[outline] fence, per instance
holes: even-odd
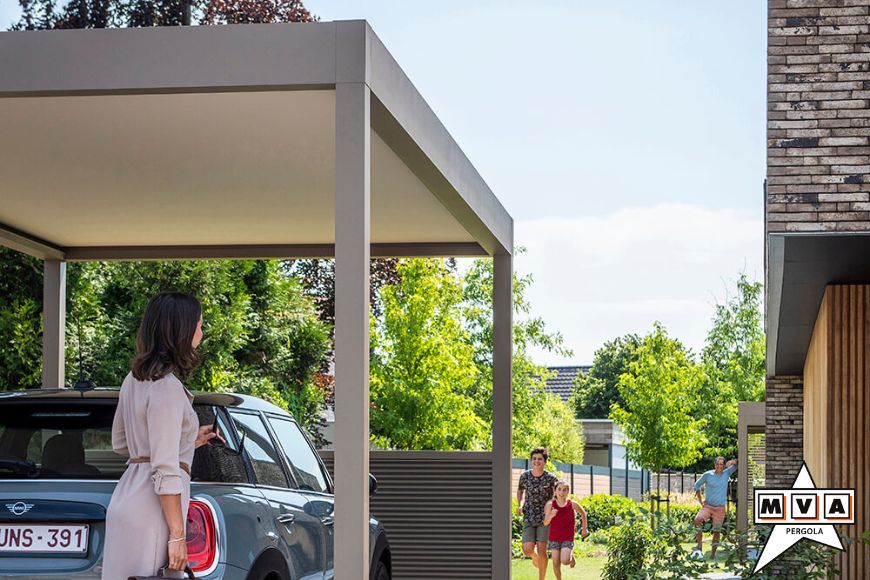
[[[555,463],[555,468],[568,481],[572,494],[579,499],[594,493],[601,493],[626,496],[639,501],[644,493],[649,490],[649,473],[645,470],[628,470],[628,477],[625,469],[611,468],[589,465]],[[520,474],[531,467],[528,459],[514,458],[512,462],[512,490],[516,491]]]

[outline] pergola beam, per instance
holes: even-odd
[[[61,254],[67,261],[160,260],[193,259],[276,259],[331,258],[335,257],[335,244],[275,244],[273,245],[215,245],[193,246],[128,246],[106,247],[79,247],[63,248]],[[380,258],[391,257],[483,257],[489,255],[479,244],[472,242],[444,242],[442,243],[387,243],[371,244],[371,256]]]
[[[57,260],[64,259],[65,255],[63,249],[46,241],[19,231],[11,227],[0,224],[0,245],[32,256],[41,259],[50,259]]]

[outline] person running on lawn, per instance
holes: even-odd
[[[523,516],[522,550],[525,555],[532,558],[532,562],[539,572],[539,580],[545,579],[548,562],[547,553],[548,528],[544,523],[544,511],[546,503],[553,498],[557,476],[545,470],[548,453],[546,448],[539,447],[532,450],[530,455],[533,468],[524,472],[520,475],[516,497],[518,503],[517,514]]]
[[[715,461],[715,469],[705,472],[694,484],[695,495],[702,507],[694,519],[694,525],[697,532],[696,536],[697,546],[692,556],[699,559],[703,559],[703,534],[702,527],[708,520],[712,519],[713,534],[712,539],[711,560],[715,560],[716,552],[719,541],[721,527],[725,518],[725,508],[727,501],[727,490],[729,477],[736,469],[736,460],[732,459],[726,463],[724,457],[718,456]],[[705,499],[702,499],[701,488],[705,487]]]
[[[581,536],[584,540],[588,536],[587,519],[587,514],[578,502],[569,499],[569,484],[560,478],[555,485],[555,499],[547,503],[545,510],[544,524],[549,526],[549,547],[552,553],[553,566],[556,579],[562,580],[561,565],[566,564],[573,568],[576,564],[573,554],[574,541],[576,529],[575,512],[580,513],[581,525]]]

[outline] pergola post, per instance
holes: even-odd
[[[335,525],[334,533],[335,577],[339,580],[367,580],[369,576],[369,326],[370,220],[370,90],[366,84],[354,82],[336,84],[335,199],[335,274],[336,283],[335,316]]]
[[[50,259],[44,261],[43,312],[43,355],[42,388],[60,388],[64,387],[65,371],[64,365],[65,359],[66,287],[66,261]]]
[[[492,578],[510,578],[511,490],[512,392],[512,255],[505,253],[494,254],[493,317],[493,392],[492,417]]]

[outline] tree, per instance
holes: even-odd
[[[669,338],[661,323],[656,323],[652,331],[646,335],[636,352],[636,360],[631,363],[629,372],[622,375],[617,387],[625,405],[614,403],[609,416],[621,427],[626,437],[626,451],[631,460],[644,468],[658,472],[663,466],[681,467],[695,462],[700,456],[700,449],[707,443],[703,431],[705,421],[696,417],[702,382],[704,378],[702,367],[694,363],[686,349],[676,340]]]
[[[409,259],[398,262],[399,283],[382,286],[380,293],[384,311],[380,319],[373,318],[371,337],[372,348],[370,382],[372,404],[370,422],[373,441],[379,445],[398,449],[475,450],[484,449],[488,427],[475,412],[473,402],[466,394],[475,379],[476,369],[471,348],[460,315],[462,293],[460,281],[440,259]]]
[[[761,313],[762,284],[748,279],[745,273],[741,273],[736,281],[736,294],[726,296],[724,303],[717,303],[712,326],[708,334],[702,356],[706,377],[701,396],[705,403],[699,409],[707,424],[705,430],[709,443],[708,453],[712,456],[721,455],[731,457],[737,453],[737,419],[738,401],[762,401],[764,396],[765,340]]]
[[[65,3],[61,0],[19,0],[22,14],[21,19],[12,26],[15,30],[170,26],[200,24],[207,25],[224,24],[291,22],[309,22],[317,20],[305,7],[301,0],[70,0]]]
[[[0,311],[0,390],[4,390],[37,385],[41,384],[42,336],[42,291],[43,271],[41,261],[14,251],[0,247]]]
[[[628,334],[607,342],[596,350],[591,368],[587,373],[579,373],[576,379],[572,400],[577,418],[608,418],[612,403],[624,404],[617,387],[620,376],[629,371],[629,365],[636,360],[636,351],[642,340],[635,334]]]
[[[512,377],[513,427],[512,448],[515,456],[526,456],[529,450],[540,445],[549,446],[553,460],[582,463],[583,449],[582,434],[569,407],[556,396],[546,393],[545,385],[548,374],[547,368],[534,364],[528,350],[534,346],[564,356],[571,356],[570,350],[565,348],[561,334],[548,332],[542,318],[530,316],[531,306],[524,294],[533,282],[532,275],[521,276],[513,274],[513,306],[514,312]],[[489,426],[492,420],[492,387],[493,383],[492,360],[493,262],[488,259],[476,260],[464,275],[464,319],[474,353],[474,358],[478,371],[470,396],[475,400],[477,412]]]

